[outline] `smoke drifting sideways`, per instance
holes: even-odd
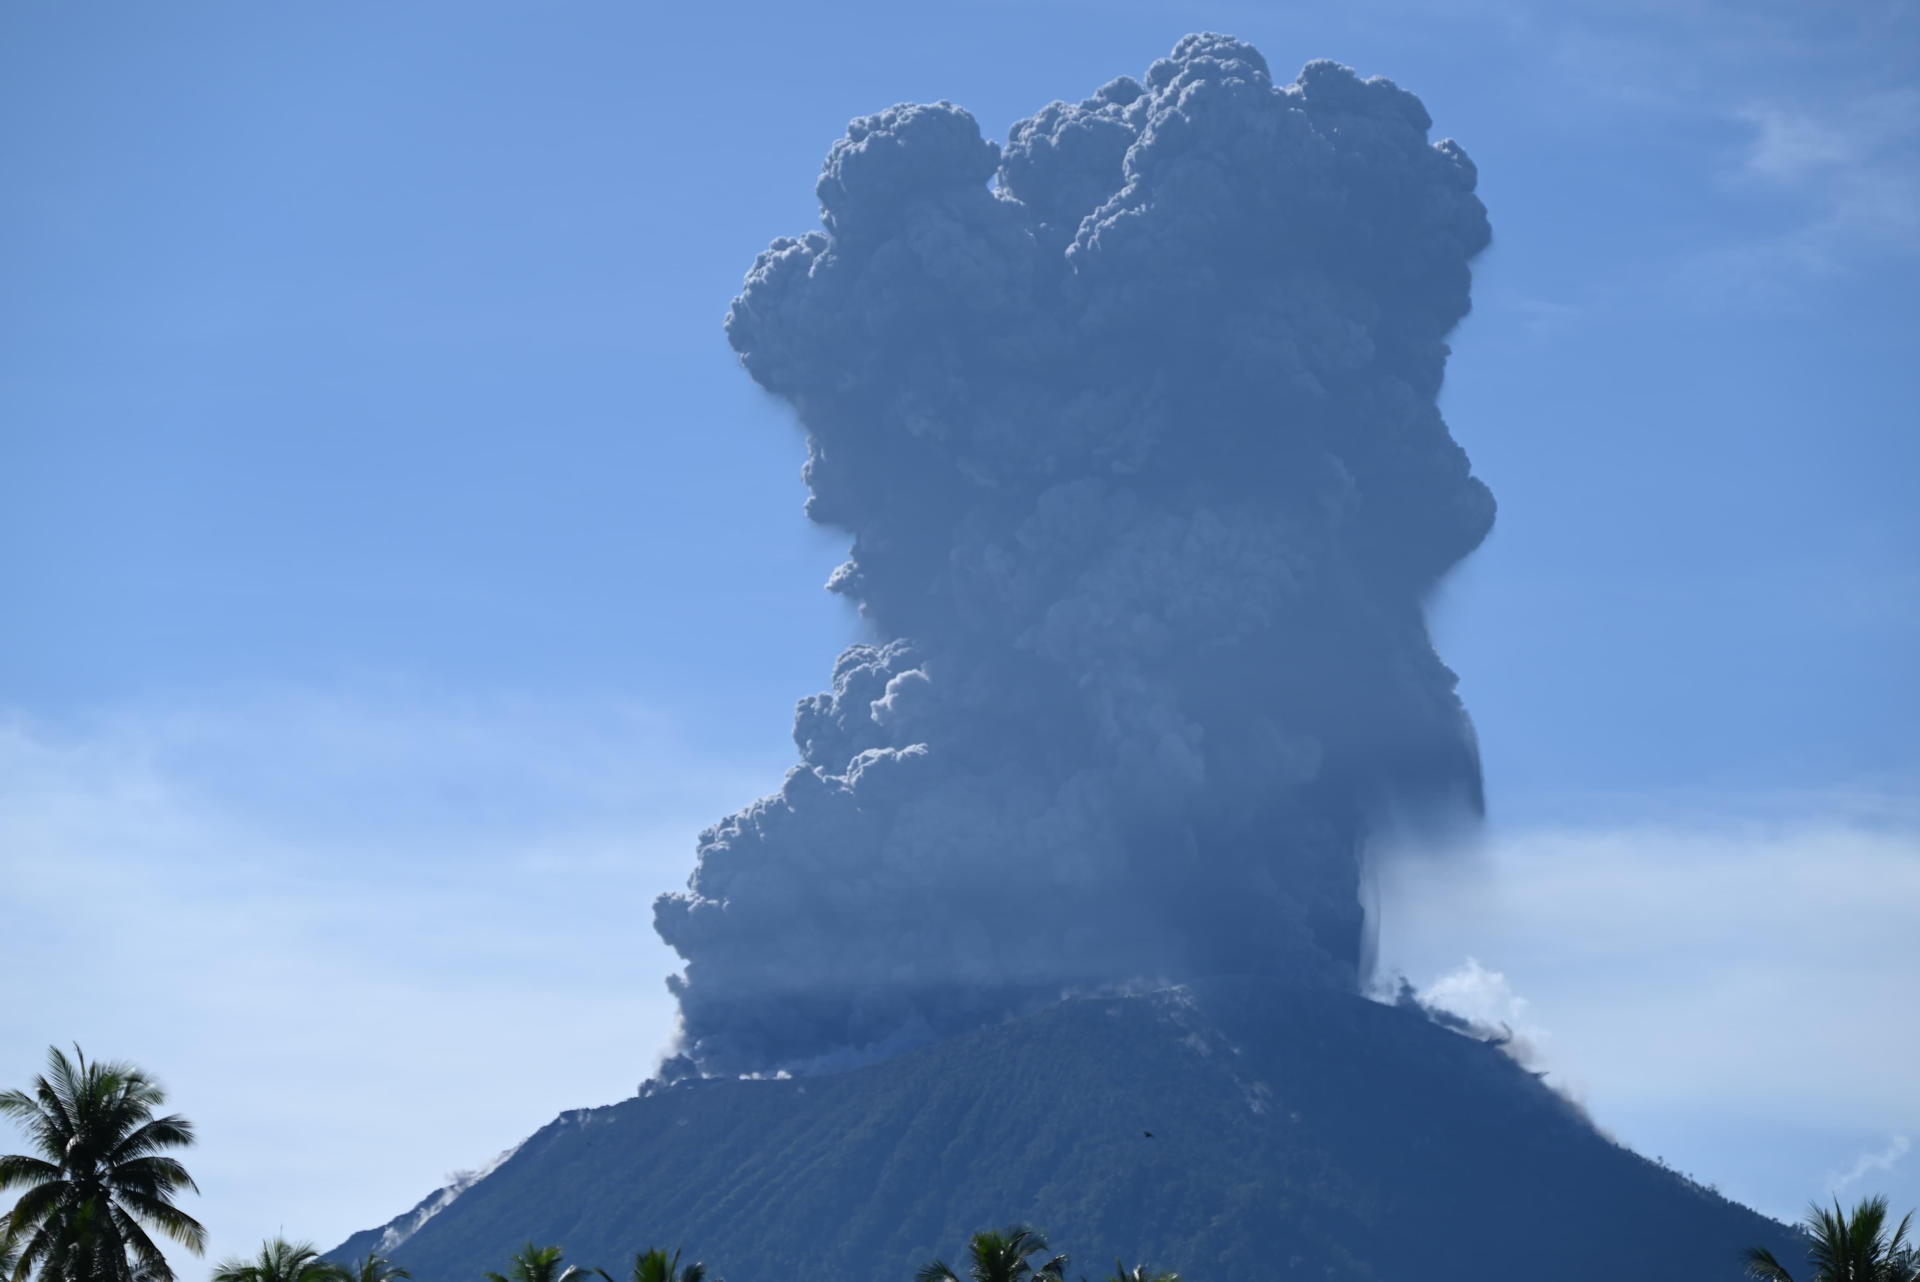
[[[1430,587],[1489,533],[1495,505],[1437,411],[1450,331],[1469,309],[1470,262],[1491,237],[1471,161],[1452,141],[1429,144],[1430,117],[1413,94],[1324,60],[1277,87],[1260,52],[1232,37],[1190,35],[1146,72],[1015,124],[1003,151],[956,105],[903,105],[853,121],[818,180],[823,230],[775,241],[756,261],[727,319],[727,336],[754,380],[795,409],[807,433],[810,519],[852,534],[851,554],[827,586],[857,603],[875,638],[840,655],[829,692],[800,701],[794,734],[801,760],[778,791],[703,833],[689,891],[658,899],[655,929],[680,955],[681,1046],[664,1075],[810,1072],[870,1060],[1078,991],[1237,973],[1356,988],[1369,964],[1359,890],[1367,822],[1384,805],[1481,807],[1478,751],[1451,672],[1433,652],[1421,604]]]

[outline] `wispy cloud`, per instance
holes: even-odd
[[[1911,1150],[1911,1143],[1906,1135],[1897,1135],[1892,1137],[1886,1147],[1878,1151],[1862,1154],[1848,1171],[1831,1177],[1829,1183],[1830,1191],[1837,1193],[1842,1192],[1874,1172],[1886,1173],[1892,1171],[1897,1163]]]
[[[1791,199],[1799,209],[1797,225],[1778,239],[1774,248],[1810,268],[1831,271],[1855,251],[1886,248],[1920,253],[1920,91],[1905,88],[1858,93],[1837,102],[1807,104],[1793,99],[1750,103],[1733,113],[1751,132],[1746,150],[1732,176],[1749,191],[1766,191]]]
[[[1874,1],[1814,7],[1776,4],[1729,5],[1716,0],[1582,0],[1550,5],[1533,0],[1451,0],[1443,4],[1374,0],[1377,7],[1457,38],[1468,27],[1512,50],[1507,71],[1536,111],[1575,120],[1616,139],[1639,139],[1643,177],[1658,177],[1677,208],[1698,203],[1714,213],[1690,245],[1646,248],[1648,276],[1668,279],[1686,305],[1707,308],[1793,300],[1810,280],[1860,270],[1893,255],[1904,259],[1920,251],[1920,92],[1912,87],[1911,54],[1920,38],[1920,17],[1909,4]]]
[[[245,1250],[277,1228],[327,1241],[388,1218],[437,1186],[449,1167],[486,1158],[565,1109],[625,1096],[646,1074],[671,1030],[672,1010],[661,982],[675,960],[650,934],[650,899],[684,879],[697,829],[750,796],[767,770],[717,770],[685,750],[657,717],[612,704],[450,700],[389,691],[231,695],[111,710],[60,727],[0,718],[0,875],[9,889],[0,973],[21,977],[0,1015],[0,1082],[24,1083],[49,1043],[78,1040],[92,1054],[133,1059],[161,1075],[204,1138],[192,1157],[216,1254]]]
[[[1775,1183],[1743,1185],[1756,1171],[1750,1154],[1700,1140],[1691,1170],[1790,1216],[1821,1183],[1820,1145],[1835,1146],[1860,1133],[1920,1130],[1909,1065],[1920,1061],[1920,1027],[1903,1018],[1920,963],[1920,821],[1908,800],[1872,791],[1758,798],[1750,805],[1676,806],[1671,799],[1633,815],[1597,811],[1591,821],[1493,830],[1479,849],[1439,856],[1410,851],[1388,856],[1381,867],[1381,962],[1462,1006],[1551,1026],[1553,1067],[1576,1076],[1598,1122],[1671,1157],[1686,1153],[1683,1133],[1704,1136],[1705,1118],[1760,1151],[1793,1143],[1809,1156]],[[1835,1048],[1865,1046],[1872,1054],[1835,1054]]]

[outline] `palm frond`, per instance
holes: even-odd
[[[1903,1254],[1909,1246],[1907,1239],[1914,1215],[1914,1211],[1909,1211],[1901,1220],[1886,1243],[1886,1251],[1889,1256],[1898,1256]]]
[[[1007,1243],[1010,1248],[1023,1258],[1027,1255],[1049,1251],[1049,1245],[1044,1235],[1031,1226],[1023,1224],[1015,1224],[1002,1231],[1000,1235]]]
[[[20,1187],[34,1187],[59,1179],[61,1172],[57,1164],[30,1155],[17,1154],[0,1156],[0,1191]]]
[[[146,1232],[131,1216],[116,1208],[112,1212],[116,1228],[127,1250],[132,1252],[135,1262],[135,1270],[140,1276],[153,1279],[157,1282],[174,1282],[174,1273],[164,1255]]]
[[[30,1224],[39,1224],[50,1218],[71,1196],[71,1189],[63,1182],[47,1182],[31,1187],[17,1200],[9,1218],[12,1229],[17,1232]]]
[[[41,1157],[57,1165],[64,1160],[68,1137],[54,1114],[48,1112],[38,1097],[38,1091],[47,1086],[43,1078],[36,1082],[36,1096],[31,1097],[18,1090],[0,1091],[0,1113],[10,1117],[24,1130]]]
[[[84,1055],[76,1044],[75,1050],[78,1066],[67,1060],[60,1048],[49,1046],[47,1073],[35,1080],[35,1094],[42,1110],[69,1135],[77,1128],[74,1121],[83,1094],[82,1081],[86,1074]]]
[[[1856,1206],[1851,1222],[1841,1219],[1848,1260],[1853,1270],[1849,1277],[1871,1278],[1877,1270],[1884,1238],[1885,1221],[1888,1213],[1888,1203],[1884,1196],[1866,1198]],[[1840,1211],[1836,1200],[1836,1215]]]
[[[236,1257],[228,1257],[216,1262],[211,1278],[211,1282],[256,1282],[260,1277],[260,1271],[255,1263]]]
[[[936,1259],[921,1267],[915,1274],[915,1282],[960,1282],[958,1276],[950,1266],[943,1261]]]
[[[352,1268],[345,1271],[352,1282],[392,1282],[396,1279],[411,1279],[411,1273],[403,1267],[396,1265],[376,1252],[370,1252],[365,1258]]]
[[[196,1138],[192,1123],[178,1114],[149,1119],[135,1127],[116,1143],[106,1160],[117,1165],[167,1149],[192,1146]]]
[[[134,1216],[156,1227],[169,1238],[197,1256],[204,1253],[207,1231],[196,1219],[163,1198],[145,1193],[123,1192],[119,1199]]]
[[[116,1186],[154,1196],[160,1196],[185,1189],[198,1193],[197,1185],[180,1162],[173,1158],[164,1156],[143,1156],[116,1164],[109,1168],[109,1179]]]
[[[651,1247],[636,1254],[631,1274],[632,1282],[666,1282],[668,1265],[666,1256],[663,1250]]]
[[[18,1253],[15,1268],[15,1279],[23,1279],[31,1275],[36,1267],[46,1262],[53,1253],[56,1246],[56,1229],[43,1221],[34,1225],[33,1230],[26,1240],[17,1244]],[[42,1277],[50,1276],[49,1271],[42,1269]]]
[[[1848,1269],[1848,1240],[1849,1226],[1837,1200],[1831,1213],[1817,1202],[1811,1202],[1803,1222],[1812,1239],[1809,1249],[1809,1259],[1816,1269],[1816,1276],[1846,1277]]]

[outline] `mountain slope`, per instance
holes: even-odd
[[[1396,1007],[1253,981],[1215,981],[1151,995],[1070,1000],[1026,1017],[848,1073],[794,1080],[690,1082],[614,1106],[565,1114],[401,1239],[391,1252],[421,1282],[471,1282],[528,1239],[565,1245],[570,1260],[618,1269],[645,1245],[684,1246],[732,1282],[903,1281],[935,1255],[954,1260],[971,1231],[1016,1220],[1037,1224],[1092,1274],[1119,1256],[1177,1269],[1193,1282],[1261,1282],[1284,1277],[1581,1282],[1706,1282],[1739,1277],[1738,1248],[1764,1242],[1786,1258],[1795,1248],[1785,1229],[1607,1141],[1555,1094],[1496,1050]],[[381,1229],[344,1242],[336,1255],[358,1254],[381,1243]]]

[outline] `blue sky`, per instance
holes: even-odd
[[[988,130],[1143,68],[1189,29],[1232,30],[1285,70],[1326,55],[1411,87],[1476,160],[1494,226],[1442,405],[1502,505],[1496,533],[1435,601],[1437,635],[1480,727],[1493,813],[1472,850],[1394,852],[1381,869],[1382,957],[1462,1006],[1527,1027],[1544,1061],[1615,1135],[1778,1215],[1835,1186],[1920,1202],[1912,981],[1920,975],[1920,680],[1919,468],[1920,17],[1904,4],[1082,3],[942,6],[325,5],[8,5],[0,19],[0,683],[0,872],[6,880],[0,1080],[23,1082],[55,1040],[149,1064],[202,1127],[200,1209],[224,1254],[280,1229],[330,1242],[390,1215],[566,1108],[629,1094],[672,1031],[649,900],[685,878],[697,830],[779,781],[794,699],[820,688],[857,623],[819,589],[841,549],[802,520],[799,434],[736,368],[718,321],[764,242],[813,226],[816,167],[849,118],[904,99],[962,102]]]

